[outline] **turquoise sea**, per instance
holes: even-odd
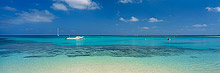
[[[220,36],[214,35],[84,35],[84,38],[80,40],[66,40],[65,37],[69,37],[64,35],[58,37],[54,35],[0,35],[0,73],[105,73],[168,73],[220,73]],[[71,37],[75,37],[75,35],[71,35]],[[165,40],[169,38],[172,40]]]

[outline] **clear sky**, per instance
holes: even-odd
[[[0,0],[0,34],[56,34],[56,29],[59,28],[60,30],[60,34],[67,34],[98,35],[193,35],[201,35],[220,34],[220,0]]]

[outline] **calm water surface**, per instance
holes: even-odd
[[[142,70],[141,68],[146,67],[155,68],[150,70],[158,69],[158,71],[150,71],[153,73],[220,73],[220,36],[211,35],[207,36],[199,35],[195,36],[191,35],[183,36],[185,35],[176,35],[175,37],[170,35],[147,35],[135,36],[131,35],[97,36],[83,36],[86,38],[79,40],[67,40],[64,38],[69,36],[62,36],[58,37],[50,35],[0,35],[0,73],[52,73],[58,68],[52,68],[48,70],[43,70],[59,64],[63,68],[62,66],[73,68],[77,62],[82,62],[90,64],[112,64],[112,66],[116,66],[114,64],[118,62],[121,62],[129,64],[133,64],[136,71],[140,73],[145,73],[144,69]],[[71,71],[70,72],[68,68],[68,72],[63,73],[73,73],[77,70]],[[168,38],[172,39],[170,41],[166,40]],[[112,60],[110,63],[108,59]],[[89,68],[87,69],[96,70]],[[141,69],[142,72],[138,71]],[[74,35],[70,37],[75,37]],[[93,71],[89,73],[94,73]],[[134,65],[138,65],[137,67]],[[140,64],[140,68],[138,68]],[[127,71],[121,70],[125,72]],[[108,72],[111,73],[111,71]]]

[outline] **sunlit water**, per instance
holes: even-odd
[[[181,35],[171,36],[161,35],[149,36],[151,35],[143,36],[124,35],[118,36],[83,36],[86,38],[79,40],[67,40],[64,38],[69,36],[62,36],[58,37],[50,35],[51,36],[35,35],[15,36],[0,35],[0,73],[104,73],[102,72],[109,73],[220,73],[220,36],[185,36]],[[166,40],[168,38],[172,39],[170,41]],[[75,37],[74,35],[70,37]]]

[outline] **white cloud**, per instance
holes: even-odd
[[[26,12],[24,11],[21,13],[17,13],[15,14],[19,16],[17,17],[12,19],[6,20],[6,23],[15,24],[31,23],[44,22],[52,22],[52,20],[56,17],[54,15],[47,10],[45,10],[39,11],[35,9],[31,9],[30,12]]]
[[[121,17],[119,20],[126,22],[128,21],[133,22],[139,21],[139,19],[133,16],[132,15],[131,19],[125,19]]]
[[[124,3],[132,3],[134,1],[130,0],[119,0],[119,2]]]
[[[52,3],[54,4],[50,7],[56,10],[60,10],[67,11],[68,10],[66,6],[64,4],[60,3]]]
[[[220,12],[220,7],[208,7],[204,8],[207,9],[209,11],[213,11]]]
[[[16,9],[8,6],[4,6],[6,7],[3,7],[3,9],[11,11],[16,11]]]
[[[143,29],[151,29],[148,27],[140,27]]]
[[[196,24],[191,26],[195,27],[207,27],[209,25],[205,24]]]
[[[142,0],[119,0],[120,3],[142,3]]]
[[[132,22],[136,21],[138,21],[140,20],[135,17],[133,15],[129,21],[134,21]]]
[[[91,10],[100,9],[100,6],[95,2],[91,0],[61,0],[68,4],[71,8],[76,9],[80,9],[81,10],[86,9]]]
[[[164,20],[159,20],[156,18],[149,18],[149,21],[147,22],[162,22]]]
[[[126,22],[128,22],[123,18],[121,17],[119,20]]]

